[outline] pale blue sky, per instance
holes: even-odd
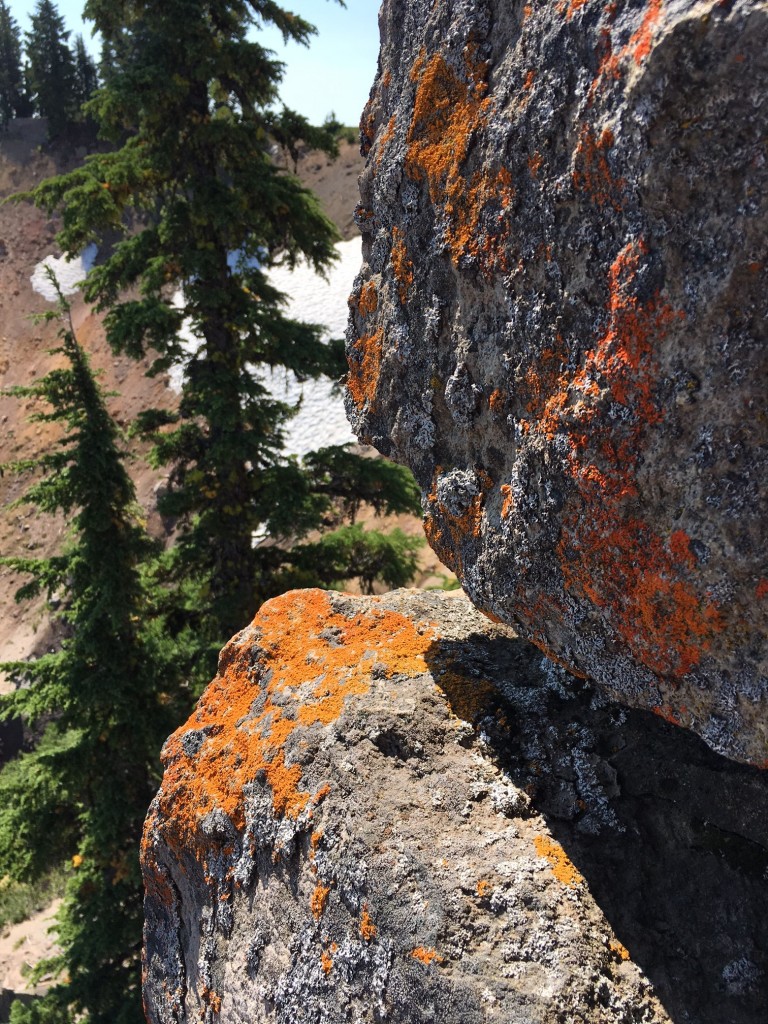
[[[284,47],[280,33],[272,31],[261,34],[260,39],[286,63],[286,71],[281,90],[282,101],[317,124],[332,110],[342,123],[356,125],[375,75],[378,50],[378,28],[377,19],[379,0],[347,0],[345,9],[332,0],[284,0],[284,6],[315,25],[319,31],[308,48],[294,44]],[[72,35],[81,32],[88,43],[91,27],[80,19],[85,0],[54,0]],[[34,0],[11,0],[9,5],[23,32],[29,29],[29,14],[34,8]]]

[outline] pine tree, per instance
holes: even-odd
[[[87,50],[82,35],[78,34],[75,39],[74,58],[74,100],[78,111],[91,98],[98,86],[98,70],[95,62]]]
[[[28,77],[28,86],[31,91],[36,112],[48,120],[49,138],[56,138],[65,130],[75,113],[75,69],[73,55],[67,44],[69,33],[64,28],[64,22],[52,0],[37,0],[34,12],[31,16],[31,29],[26,36],[26,52],[29,66]]]
[[[6,127],[11,119],[17,116],[24,116],[23,93],[23,75],[21,63],[21,40],[18,25],[12,16],[5,0],[0,0],[0,127]]]
[[[20,686],[0,700],[2,717],[20,717],[43,734],[34,749],[9,763],[0,773],[0,874],[27,881],[39,878],[51,865],[70,864],[67,891],[55,925],[62,952],[40,966],[38,973],[51,970],[59,976],[48,996],[26,1008],[16,1003],[10,1020],[30,1024],[63,1024],[83,1017],[94,1024],[138,1024],[142,1021],[139,968],[142,928],[142,891],[138,860],[138,845],[144,814],[159,780],[159,746],[187,707],[179,645],[172,647],[165,637],[149,570],[155,550],[140,522],[118,430],[69,322],[57,351],[64,364],[30,386],[11,389],[16,396],[45,404],[37,420],[65,426],[64,436],[47,453],[4,469],[38,475],[22,500],[44,513],[64,513],[71,521],[71,543],[65,551],[48,559],[5,558],[2,563],[31,578],[16,594],[20,601],[40,593],[56,597],[58,623],[64,636],[59,649],[30,661],[3,665]]]
[[[204,608],[214,646],[248,621],[259,604],[283,580],[307,578],[311,549],[298,551],[311,530],[338,525],[334,510],[361,475],[357,455],[329,451],[311,468],[283,456],[284,428],[292,410],[269,394],[263,370],[283,367],[304,379],[326,375],[336,379],[345,369],[341,343],[323,344],[319,327],[289,319],[284,310],[285,298],[268,282],[268,269],[304,259],[321,271],[334,259],[337,234],[312,195],[290,171],[278,166],[271,155],[275,139],[289,152],[308,131],[306,121],[288,111],[272,113],[283,68],[249,32],[263,24],[275,24],[286,38],[307,44],[314,27],[270,0],[172,0],[115,5],[111,0],[90,0],[86,11],[105,42],[105,83],[88,108],[120,148],[92,156],[83,169],[42,184],[32,195],[38,204],[64,214],[60,245],[74,253],[104,233],[122,229],[131,217],[132,229],[88,278],[84,295],[106,314],[107,337],[116,351],[154,358],[153,373],[182,363],[186,370],[178,413],[145,414],[141,426],[155,433],[155,461],[170,467],[170,486],[163,511],[180,519],[181,531],[172,561],[176,578],[198,585],[197,608]],[[405,481],[405,471],[366,462],[365,471],[379,477],[380,504],[388,511],[412,511],[419,506],[412,481],[391,490],[393,474]],[[178,332],[186,319],[200,338],[195,352],[185,351]],[[332,132],[313,128],[312,144],[335,150]],[[399,538],[389,544],[393,560],[411,557]],[[356,569],[337,561],[334,579],[350,578]],[[380,550],[383,540],[363,533],[358,542]],[[173,307],[169,295],[180,286],[182,303]],[[266,530],[267,543],[253,543]]]

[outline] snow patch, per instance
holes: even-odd
[[[274,268],[269,275],[270,283],[287,296],[286,315],[296,320],[324,325],[323,337],[327,339],[343,337],[348,317],[347,300],[361,264],[361,242],[358,238],[336,244],[339,260],[328,270],[327,279],[318,274],[307,263],[301,263],[293,270],[283,267]],[[285,455],[303,456],[321,447],[356,441],[345,415],[341,392],[328,380],[299,382],[293,373],[276,370],[265,371],[262,378],[274,398],[298,409],[297,413],[286,425]],[[192,355],[200,343],[187,325],[182,332],[185,349]],[[185,366],[176,366],[170,372],[170,385],[177,391],[181,390]],[[180,294],[173,301],[180,303]]]
[[[36,265],[30,279],[33,289],[48,301],[55,302],[59,299],[46,271],[47,267],[53,271],[63,295],[68,296],[77,291],[94,264],[99,248],[94,244],[89,244],[79,256],[69,259],[65,255],[59,258],[50,255]]]

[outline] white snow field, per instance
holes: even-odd
[[[326,280],[305,263],[292,270],[278,267],[269,274],[271,283],[288,297],[286,312],[292,318],[325,326],[324,338],[343,337],[348,315],[347,300],[361,262],[361,243],[358,237],[336,245],[339,258],[329,271]],[[355,440],[345,416],[341,393],[334,394],[332,382],[322,380],[299,383],[291,372],[275,371],[267,374],[268,386],[274,397],[298,408],[298,412],[287,424],[285,453],[301,456],[322,446],[342,444]],[[56,301],[56,294],[45,272],[45,266],[50,266],[56,275],[64,295],[73,294],[92,266],[97,253],[97,247],[91,244],[78,258],[71,261],[50,256],[36,266],[31,278],[33,288],[50,301]],[[179,391],[183,380],[184,366],[178,366],[170,372],[170,386]],[[197,339],[189,332],[185,334],[190,353],[195,350]]]
[[[93,265],[99,248],[94,244],[90,244],[77,258],[68,261],[65,255],[57,259],[52,254],[36,265],[30,279],[33,289],[50,302],[56,302],[58,297],[55,289],[46,272],[46,267],[50,268],[56,277],[63,296],[67,296],[75,293]]]

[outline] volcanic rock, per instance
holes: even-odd
[[[219,672],[188,722],[170,738],[164,752],[165,775],[147,821],[142,853],[146,890],[145,1000],[149,1024],[310,1024],[393,1022],[397,1024],[659,1024],[673,1020],[712,1024],[762,1023],[768,992],[768,918],[764,875],[768,866],[768,779],[763,772],[718,758],[699,740],[646,713],[610,705],[587,684],[572,678],[507,628],[493,625],[462,598],[408,591],[373,599],[301,590],[270,601],[222,653]]]
[[[357,216],[363,235],[364,264],[350,302],[348,411],[359,436],[413,469],[423,491],[427,537],[478,607],[507,623],[617,701],[644,708],[698,733],[714,750],[753,765],[768,766],[768,497],[767,355],[768,268],[768,8],[763,0],[568,0],[547,4],[485,0],[383,0],[380,66],[361,127],[368,156]]]

